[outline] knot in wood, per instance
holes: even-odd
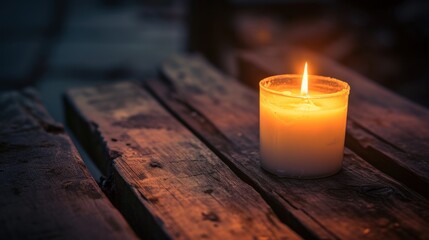
[[[151,161],[149,165],[151,166],[149,167],[156,168],[162,168],[162,164],[156,161]]]
[[[214,222],[220,222],[220,219],[216,213],[212,212],[207,212],[209,213],[202,213],[203,219],[204,220],[208,220]]]

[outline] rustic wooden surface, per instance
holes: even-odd
[[[284,46],[280,48],[273,48],[250,52],[242,52],[237,59],[240,67],[240,79],[255,89],[259,88],[258,83],[262,78],[276,74],[301,72],[302,63],[308,61],[311,67],[310,69],[312,74],[331,76],[348,82],[351,87],[346,141],[346,145],[374,166],[427,197],[429,196],[429,110],[413,103],[377,85],[368,79],[344,67],[333,61],[300,49]]]
[[[71,141],[64,131],[63,127],[54,122],[39,102],[33,91],[28,90],[20,92],[7,92],[0,95],[0,155],[0,235],[2,239],[137,239],[124,219],[103,194],[88,172]]]
[[[265,172],[259,167],[258,104],[257,92],[246,88],[219,73],[198,57],[176,57],[166,62],[162,71],[165,82],[149,82],[148,87],[161,101],[166,106],[232,168],[244,180],[254,187],[276,211],[282,220],[304,237],[343,239],[358,239],[362,238],[377,239],[429,238],[429,201],[376,169],[350,150],[346,149],[343,170],[338,174],[328,178],[313,180],[280,179]]]
[[[146,91],[134,83],[124,82],[96,87],[70,90],[66,98],[66,116],[70,126],[89,152],[97,161],[106,174],[110,176],[110,186],[107,190],[112,200],[140,236],[145,238],[206,239],[300,239],[295,233],[279,220],[269,206],[255,190],[241,180],[212,152],[178,121],[174,118]]]

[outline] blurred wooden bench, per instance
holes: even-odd
[[[176,56],[166,61],[162,68],[162,78],[141,83],[127,82],[70,90],[65,97],[66,116],[69,126],[108,178],[107,194],[138,234],[147,238],[212,239],[277,239],[292,238],[355,239],[377,239],[429,238],[429,202],[426,188],[429,171],[425,171],[427,155],[427,110],[413,104],[367,81],[360,83],[356,75],[344,70],[333,76],[349,82],[352,88],[347,143],[342,171],[331,177],[312,180],[283,179],[272,176],[260,168],[258,125],[258,93],[215,69],[199,56]],[[250,86],[268,73],[248,56],[242,56],[251,69],[244,67],[242,77],[252,79]],[[397,120],[384,120],[387,114],[398,115]],[[415,131],[404,123],[420,127]],[[413,186],[410,181],[418,181],[419,186]],[[378,121],[380,126],[370,125]]]
[[[25,90],[18,92],[4,92],[0,94],[0,193],[0,235],[2,239],[133,239],[137,238],[122,216],[112,205],[93,180],[63,127],[54,121],[47,113],[38,99],[35,92],[30,90]]]

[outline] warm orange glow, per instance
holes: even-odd
[[[308,95],[308,75],[307,66],[307,62],[305,62],[304,72],[303,75],[301,87],[301,94],[304,95]]]

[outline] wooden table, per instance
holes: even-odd
[[[278,178],[262,170],[259,163],[258,93],[234,79],[224,75],[198,56],[174,56],[162,65],[161,78],[142,82],[124,82],[70,90],[65,97],[65,112],[69,126],[106,176],[105,191],[111,200],[139,236],[145,238],[206,239],[363,239],[429,239],[429,203],[428,199],[429,159],[429,111],[375,85],[362,77],[331,64],[339,78],[349,82],[352,88],[350,99],[346,146],[342,171],[334,176],[312,180]],[[283,55],[271,53],[267,55],[259,53],[249,53],[241,55],[242,77],[252,79],[253,83],[264,75],[283,71],[280,64]]]

